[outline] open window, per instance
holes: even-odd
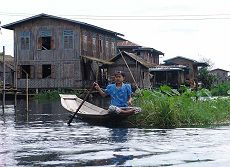
[[[51,31],[42,31],[39,33],[38,42],[38,49],[41,50],[49,50],[54,49],[54,42],[53,37],[51,33]]]
[[[42,78],[51,78],[51,65],[49,64],[45,64],[47,65],[42,65]]]
[[[42,44],[42,48],[40,49],[45,50],[50,50],[51,48],[51,37],[41,37]]]
[[[20,70],[21,77],[19,78],[26,79],[28,74],[28,78],[31,78],[31,65],[21,65]]]
[[[98,43],[100,44],[98,44],[99,48],[99,53],[103,53],[103,39],[99,39]]]

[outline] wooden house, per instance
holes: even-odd
[[[162,85],[168,85],[172,87],[173,88],[178,88],[181,86],[179,85],[185,84],[185,75],[188,71],[188,69],[186,66],[180,65],[170,65],[166,66],[164,65],[160,65],[149,69],[149,70],[152,75],[151,81],[152,87],[158,87]]]
[[[15,73],[14,66],[14,59],[13,57],[9,55],[5,55],[5,82],[7,87],[13,87],[14,85],[14,71]],[[4,86],[3,85],[3,70],[4,72],[3,67],[3,55],[4,54],[0,53],[0,87]]]
[[[229,71],[223,69],[217,68],[218,69],[214,69],[210,71],[211,74],[217,77],[216,78],[215,84],[219,84],[224,83],[229,81],[228,76]]]
[[[85,23],[73,20],[50,15],[44,14],[40,14],[21,20],[2,26],[2,27],[10,30],[14,30],[14,59],[17,65],[17,84],[18,88],[25,88],[26,82],[26,77],[28,74],[29,80],[29,88],[32,89],[73,88],[79,88],[94,81],[97,76],[95,73],[100,74],[97,70],[98,69],[98,64],[105,64],[109,62],[107,61],[116,55],[116,42],[118,35],[123,35],[116,32]]]
[[[147,62],[142,58],[138,56],[133,53],[130,53],[123,51],[111,59],[110,60],[110,61],[112,64],[106,66],[108,75],[108,82],[113,82],[114,72],[118,70],[118,71],[122,71],[126,74],[125,81],[129,83],[131,83],[131,85],[135,87],[136,85],[134,81],[135,78],[135,82],[136,81],[138,87],[143,88],[149,88],[151,87],[149,69],[150,68],[154,66],[155,66],[155,64]],[[134,78],[133,80],[132,76],[132,74]],[[128,67],[127,65],[128,63]]]
[[[164,56],[164,53],[153,48],[148,47],[144,47],[127,40],[122,39],[118,41],[117,45],[117,49],[121,51],[124,51],[128,52],[133,53],[142,58],[146,61],[153,64],[159,65],[159,59],[160,55]]]
[[[175,57],[170,59],[168,59],[164,61],[166,63],[163,65],[182,65],[187,67],[189,69],[187,70],[186,70],[184,75],[185,81],[186,82],[190,84],[190,86],[193,86],[198,83],[198,67],[206,67],[209,65],[206,63],[202,62],[198,62],[198,61],[183,57],[179,56]]]

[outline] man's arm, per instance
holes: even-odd
[[[95,84],[95,89],[99,91],[99,93],[102,97],[106,97],[107,95],[100,87],[97,83],[93,83]]]

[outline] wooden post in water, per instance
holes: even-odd
[[[6,94],[5,89],[5,76],[6,78],[5,73],[5,46],[3,46],[3,89],[2,91],[3,95],[3,101],[2,108],[4,112],[5,104],[5,92]]]
[[[16,46],[16,50],[14,50],[15,55],[14,56],[14,71],[15,69],[14,76],[14,86],[15,90],[14,101],[15,112],[16,111],[17,101],[17,82],[18,68],[17,66],[18,62],[17,64],[18,57],[17,59],[18,53],[18,46]]]
[[[28,105],[29,101],[28,90],[28,73],[26,73],[26,110],[28,113]]]

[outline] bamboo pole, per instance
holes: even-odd
[[[135,84],[137,88],[138,90],[139,88],[135,79],[130,68],[129,67],[121,51],[119,50],[120,53],[128,69]]]

